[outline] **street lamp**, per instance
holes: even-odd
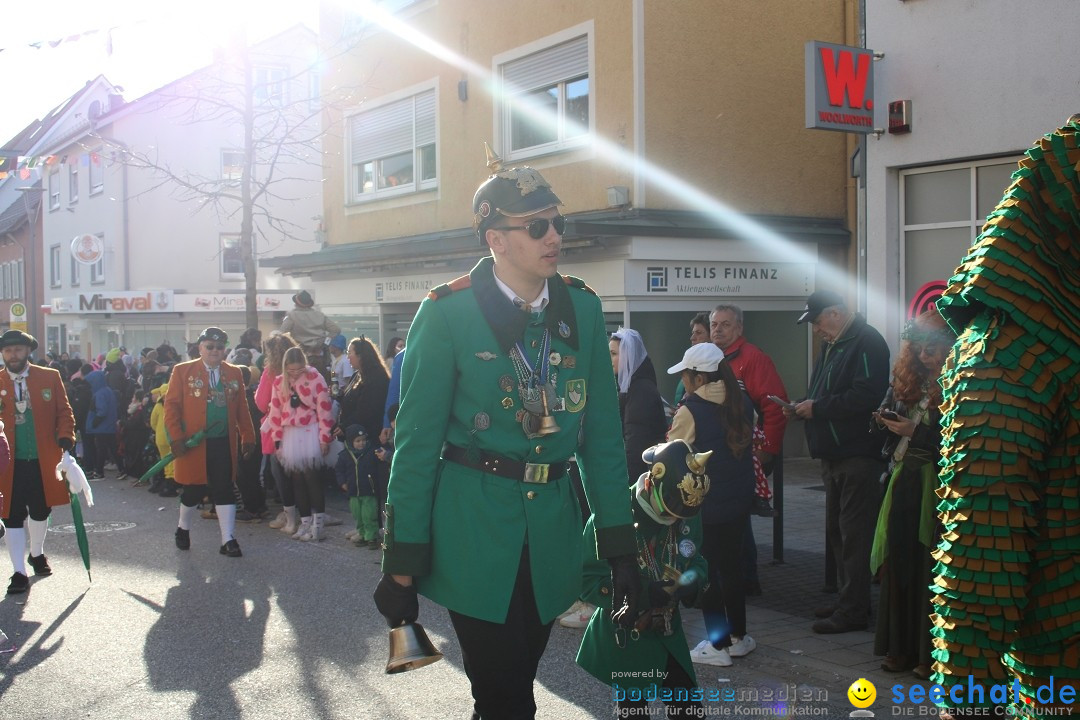
[[[23,256],[26,278],[27,291],[25,301],[28,315],[27,322],[28,332],[44,344],[45,339],[40,336],[36,327],[36,320],[41,308],[36,296],[36,276],[37,272],[34,261],[37,240],[36,235],[36,223],[41,211],[41,202],[37,204],[36,208],[32,207],[31,193],[41,194],[45,192],[45,188],[40,186],[22,186],[14,188],[22,194],[24,207],[29,229],[29,241],[28,246],[23,248]]]

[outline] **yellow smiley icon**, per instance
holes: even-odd
[[[848,689],[847,695],[849,700],[854,707],[864,709],[872,705],[876,698],[876,688],[871,682],[864,678],[860,678],[851,685]]]

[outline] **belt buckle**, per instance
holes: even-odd
[[[529,483],[544,484],[548,482],[550,464],[529,463],[525,463],[525,470],[522,482]]]

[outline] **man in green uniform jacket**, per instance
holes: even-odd
[[[600,301],[582,281],[556,274],[565,221],[556,208],[561,202],[538,171],[523,167],[495,172],[477,191],[473,205],[477,234],[492,250],[468,275],[433,290],[421,305],[410,331],[403,363],[396,443],[387,500],[382,580],[374,596],[379,609],[392,627],[417,619],[416,591],[448,608],[461,647],[479,718],[533,718],[533,680],[554,619],[573,603],[581,589],[580,512],[567,471],[567,461],[576,454],[594,520],[598,556],[612,561],[614,608],[624,606],[625,619],[633,618],[638,589],[633,524],[625,496],[628,481],[616,394]]]

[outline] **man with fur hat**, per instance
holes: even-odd
[[[29,362],[29,356],[38,346],[37,340],[25,332],[10,329],[0,337],[0,347],[5,367],[0,370],[0,418],[11,450],[12,462],[0,475],[0,491],[6,499],[4,523],[7,527],[7,544],[14,571],[6,592],[13,594],[26,592],[29,587],[26,565],[27,559],[38,577],[51,575],[52,571],[43,550],[51,508],[70,503],[66,484],[55,480],[55,469],[64,452],[74,448],[75,421],[60,374],[55,370],[34,365]],[[23,558],[29,541],[29,555]]]
[[[183,551],[191,548],[189,531],[199,503],[208,493],[216,509],[222,541],[219,552],[229,557],[240,557],[242,553],[234,535],[236,512],[235,476],[238,469],[238,453],[248,454],[254,450],[255,435],[246,397],[244,381],[240,369],[223,361],[228,337],[220,328],[209,327],[198,337],[199,358],[174,366],[165,400],[165,423],[175,461],[175,479],[182,487],[179,520],[175,535],[176,546]],[[191,449],[184,443],[198,432],[205,432],[204,440]]]
[[[434,289],[422,303],[411,328],[402,368],[397,442],[385,511],[383,578],[375,592],[376,605],[392,628],[418,618],[418,591],[449,610],[472,688],[475,718],[526,718],[535,715],[533,682],[555,618],[574,602],[581,590],[581,520],[566,462],[575,453],[593,510],[597,556],[612,564],[612,605],[628,623],[633,619],[640,585],[632,520],[626,497],[627,474],[617,399],[600,300],[581,280],[556,273],[566,221],[557,208],[562,203],[539,172],[525,166],[500,171],[495,157],[488,165],[496,170],[473,196],[476,235],[491,252],[465,276]]]

